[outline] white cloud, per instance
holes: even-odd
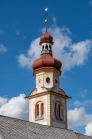
[[[87,91],[86,89],[80,88],[80,95],[82,98],[86,96],[88,92]]]
[[[61,28],[57,27],[53,28],[50,28],[48,29],[50,34],[53,36],[54,40],[54,46],[52,46],[53,48],[53,53],[54,57],[55,57],[62,61],[63,65],[63,69],[64,71],[69,70],[74,67],[76,66],[80,66],[85,64],[88,59],[88,57],[92,47],[92,40],[86,40],[75,43],[72,43],[72,40],[70,36],[71,33],[69,29],[65,27]],[[18,57],[18,61],[21,66],[21,67],[26,68],[30,68],[32,63],[34,59],[36,59],[40,57],[40,53],[39,38],[38,38],[34,40],[31,44],[29,49],[28,50],[26,55],[22,54],[21,53]],[[44,30],[43,28],[42,31]]]
[[[5,98],[0,97],[0,107],[5,103],[8,101],[8,100],[9,99]]]
[[[21,67],[25,68],[29,69],[27,68],[31,69],[32,67],[32,63],[35,59],[40,57],[40,49],[39,42],[39,38],[38,38],[32,42],[29,49],[28,48],[27,55],[21,54],[18,56],[18,61]]]
[[[85,134],[91,136],[92,136],[92,120],[90,123],[89,122],[85,128]]]
[[[77,127],[81,127],[82,126],[83,128],[83,125],[85,130],[84,134],[90,136],[92,136],[92,112],[91,114],[87,114],[84,108],[82,107],[78,108],[74,108],[73,110],[69,109],[71,110],[68,110],[68,121],[69,127],[68,128],[73,130],[74,129],[72,128],[77,129]]]
[[[73,127],[85,126],[85,131],[86,129],[85,133],[88,135],[90,134],[88,134],[90,131],[91,124],[92,118],[92,114],[87,114],[84,108],[82,107],[78,108],[76,108],[72,110],[70,110],[72,109],[68,110],[68,120],[69,128],[72,129],[73,129]],[[91,129],[92,131],[92,128]]]
[[[82,101],[81,102],[77,100],[77,101],[74,102],[74,105],[78,107],[80,106],[84,106],[82,107],[92,105],[92,100],[88,100]]]
[[[21,54],[20,56],[19,54],[18,60],[20,64],[22,67],[31,68],[32,60],[31,60],[29,56],[29,58],[27,57],[23,54]]]
[[[7,52],[7,48],[2,44],[0,44],[0,52],[2,53]]]
[[[0,97],[1,102],[0,103],[1,107],[0,105],[0,115],[3,115],[12,117],[21,119],[26,120],[28,120],[28,99],[27,101],[24,97],[26,96],[23,94],[18,95],[20,96],[14,97],[9,100],[6,98],[4,98]]]

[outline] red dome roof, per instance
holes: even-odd
[[[40,38],[40,42],[47,41],[51,41],[52,42],[53,41],[53,37],[52,36],[48,34],[47,29],[46,31]]]
[[[60,70],[60,69],[62,65],[62,63],[58,60],[52,57],[51,55],[47,54],[43,54],[41,57],[33,62],[33,70],[36,70],[42,67],[53,67],[59,70]]]

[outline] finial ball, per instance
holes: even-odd
[[[45,23],[48,23],[48,20],[45,20]]]
[[[48,8],[45,8],[46,13],[48,10]]]

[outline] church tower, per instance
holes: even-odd
[[[59,77],[61,74],[61,70],[60,70],[62,65],[61,61],[58,60],[53,57],[52,50],[54,42],[53,41],[53,37],[48,33],[47,28],[45,32],[40,38],[40,44],[39,42],[41,49],[41,57],[33,62],[33,74],[36,78],[36,87],[30,94],[27,98],[29,99],[29,121],[32,122],[45,125],[57,127],[67,129],[67,99],[70,97],[65,94],[65,92],[60,88],[60,84]]]

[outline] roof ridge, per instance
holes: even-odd
[[[81,133],[75,132],[73,133],[85,136],[92,138],[92,136],[85,135]]]

